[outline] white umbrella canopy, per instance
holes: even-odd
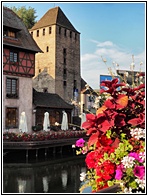
[[[67,114],[64,110],[63,112],[63,116],[62,119],[61,130],[68,130],[68,121]]]
[[[49,126],[50,126],[49,115],[49,113],[47,112],[45,112],[44,115],[43,128],[44,131],[47,131]]]
[[[85,121],[86,123],[86,115],[87,114],[83,113],[81,115],[81,129],[83,129],[82,125]]]
[[[27,123],[26,115],[25,112],[22,112],[20,118],[19,126],[19,130],[23,132],[28,132]]]

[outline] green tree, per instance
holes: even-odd
[[[11,9],[21,18],[28,29],[32,28],[36,22],[35,20],[37,16],[34,14],[36,14],[36,10],[33,8],[29,6],[28,9],[24,6],[18,7],[12,6],[14,7],[9,8]]]

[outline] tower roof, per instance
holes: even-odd
[[[61,7],[54,7],[56,8],[49,9],[41,19],[29,30],[33,30],[41,28],[52,25],[57,25],[62,26],[68,29],[76,32],[79,33],[74,27],[68,19],[60,8]]]

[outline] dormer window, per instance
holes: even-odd
[[[16,32],[16,30],[4,28],[3,32],[3,36],[5,37],[8,36],[6,37],[16,38],[17,37]]]
[[[8,37],[16,38],[16,33],[12,31],[8,31]]]

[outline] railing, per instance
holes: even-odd
[[[64,146],[71,145],[75,144],[76,140],[80,139],[78,138],[65,138],[63,139],[56,139],[40,141],[14,141],[16,142],[8,141],[3,141],[3,148],[4,150],[9,149],[35,149],[46,148],[60,146]],[[84,138],[87,142],[88,138],[88,137],[84,137]]]

